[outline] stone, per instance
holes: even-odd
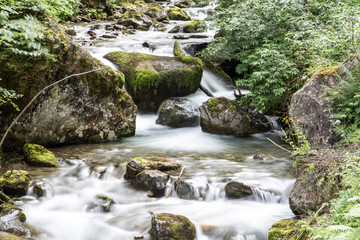
[[[178,169],[182,166],[181,165],[176,163],[169,159],[161,157],[139,157],[130,161],[126,166],[126,171],[124,177],[124,178],[128,179],[132,179],[143,170],[148,169],[164,171],[174,170]]]
[[[308,239],[305,235],[303,236],[302,237],[301,226],[297,225],[300,221],[297,219],[283,219],[273,224],[269,230],[267,238],[269,240],[303,240]]]
[[[30,165],[44,167],[57,167],[59,166],[58,159],[53,153],[44,147],[40,145],[36,144],[32,144],[28,143],[29,144],[25,144],[24,149],[25,158],[26,162]]]
[[[29,240],[29,239],[16,236],[16,235],[5,232],[0,232],[0,239],[3,240]]]
[[[235,181],[231,181],[225,185],[225,189],[226,197],[231,198],[242,198],[247,197],[253,195],[253,193],[251,189],[252,188],[248,186],[243,183]]]
[[[2,205],[1,203],[0,220],[0,232],[6,232],[21,237],[20,239],[25,238],[30,238],[31,236],[29,229],[24,226],[24,222],[26,221],[26,217],[24,213],[18,208],[10,204],[4,203]],[[0,235],[0,239],[4,239],[2,238],[1,237],[1,233]]]
[[[198,88],[202,77],[203,69],[201,60],[189,56],[175,57],[158,56],[139,53],[117,52],[113,52],[105,55],[104,57],[114,63],[125,75],[126,82],[126,87],[140,110],[156,112],[163,101],[171,97],[179,97],[188,95],[195,92]]]
[[[27,171],[19,170],[8,170],[7,172],[3,174],[0,178],[0,186],[2,186],[3,193],[10,196],[10,197],[17,196],[25,196],[27,193],[30,183],[31,178]]]
[[[273,160],[273,156],[272,158],[271,156],[266,154],[261,153],[259,154],[255,154],[253,157],[253,159],[257,160],[268,161]]]
[[[114,204],[115,204],[114,200],[107,196],[102,194],[98,194],[97,196],[96,194],[96,200],[88,206],[88,210],[91,211],[102,212],[106,212],[104,213],[110,212],[113,205]]]
[[[223,97],[215,98],[210,99],[206,102],[201,105],[199,109],[200,111],[200,123],[202,131],[211,133],[215,134],[232,135],[240,137],[248,136],[252,134],[265,132],[270,130],[271,126],[267,118],[263,115],[256,111],[252,110],[240,105],[237,101],[227,99]]]
[[[81,0],[81,3],[88,7],[93,8],[98,8],[105,9],[107,8],[109,4],[109,0]]]
[[[0,59],[0,75],[2,87],[13,90],[25,96],[16,102],[22,110],[40,90],[52,83],[70,75],[103,68],[102,70],[80,76],[74,77],[51,88],[34,101],[30,108],[24,113],[13,127],[5,142],[4,147],[12,150],[22,148],[25,143],[32,142],[46,146],[81,143],[97,142],[115,140],[122,137],[135,135],[135,123],[137,108],[130,96],[123,88],[125,79],[123,74],[105,66],[97,60],[90,56],[88,52],[73,42],[69,36],[65,34],[63,28],[49,18],[46,22],[48,28],[46,31],[49,35],[49,49],[56,61],[52,61],[44,59],[33,59],[30,66],[21,63],[28,60],[10,56],[7,60]],[[0,132],[4,132],[18,114],[16,110],[0,106]],[[8,66],[17,66],[15,68]]]
[[[135,186],[148,190],[152,191],[154,194],[154,196],[159,196],[159,197],[163,196],[165,191],[166,185],[170,177],[169,175],[158,170],[144,170],[135,176],[133,183]]]
[[[294,124],[298,125],[308,140],[312,148],[318,148],[331,147],[341,139],[333,130],[333,126],[331,122],[331,112],[326,110],[329,106],[330,102],[326,98],[325,90],[324,86],[332,88],[339,84],[339,80],[337,74],[344,80],[348,79],[347,72],[352,70],[359,63],[354,60],[348,60],[341,67],[337,66],[325,68],[314,74],[305,85],[292,96],[289,111],[289,116],[294,120]]]
[[[194,20],[188,23],[184,26],[183,31],[186,33],[196,33],[205,32],[207,29],[207,27],[204,21],[200,20]]]
[[[153,216],[151,222],[151,226],[150,233],[154,239],[163,240],[171,239],[176,240],[191,240],[195,239],[196,235],[196,230],[194,225],[188,218],[184,216],[167,213],[161,213]]]
[[[161,104],[159,108],[158,117],[156,121],[156,124],[164,125],[177,128],[184,127],[188,127],[198,125],[200,117],[199,116],[199,111],[190,100],[182,99],[169,99],[171,100],[166,100]]]
[[[178,197],[182,199],[193,200],[198,200],[203,199],[203,201],[206,197],[206,194],[204,190],[199,188],[195,186],[190,182],[186,180],[182,180],[175,182],[175,190]]]
[[[335,197],[341,188],[340,184],[336,184],[335,181],[324,181],[319,185],[316,177],[312,174],[303,172],[303,176],[296,180],[290,194],[289,198],[289,202],[290,208],[295,215],[299,216],[306,215],[310,212],[317,212],[321,208],[324,203],[328,202]],[[321,214],[329,211],[329,207],[327,206],[317,213]],[[327,176],[332,179],[333,179],[333,176]]]
[[[169,33],[178,33],[180,30],[180,26],[176,26],[174,27],[167,32]]]
[[[167,11],[167,15],[170,20],[179,20],[186,21],[191,20],[191,17],[187,15],[184,11],[179,8],[170,7]]]
[[[73,29],[66,29],[65,31],[68,35],[72,36],[76,36],[76,31]]]
[[[46,180],[36,180],[31,183],[30,187],[33,194],[34,195],[38,198],[51,195],[53,192],[53,188],[51,184],[51,183]]]

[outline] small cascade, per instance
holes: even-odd
[[[279,117],[275,116],[266,116],[269,121],[269,122],[271,125],[271,129],[272,131],[276,131],[281,132],[281,127],[278,122]]]
[[[279,203],[281,196],[278,196],[271,192],[262,190],[258,188],[254,187],[256,188],[251,188],[252,191],[256,201],[266,203],[271,203],[271,204],[275,203]]]

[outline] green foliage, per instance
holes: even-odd
[[[219,31],[218,37],[210,44],[206,51],[201,54],[205,57],[236,60],[239,64],[236,70],[241,78],[236,82],[238,86],[248,88],[252,93],[243,100],[250,105],[261,110],[270,111],[275,108],[279,102],[284,101],[285,95],[289,96],[300,87],[301,83],[292,81],[308,70],[313,72],[321,67],[333,65],[342,61],[349,56],[359,57],[360,37],[360,2],[353,0],[325,1],[321,0],[292,0],[288,1],[274,0],[243,0],[239,1],[225,0],[218,0],[219,5],[212,19]]]
[[[22,97],[24,95],[18,94],[12,90],[8,90],[1,87],[0,88],[0,106],[6,104],[11,104],[18,112],[19,110],[19,109],[17,105],[13,102],[13,99],[17,99]],[[1,82],[1,77],[0,80]],[[1,155],[1,151],[0,153]]]
[[[360,232],[360,157],[348,156],[343,170],[340,175],[342,180],[343,190],[339,192],[339,196],[331,201],[331,214],[317,217],[317,223],[318,224],[307,228],[311,231],[312,239],[358,239]]]
[[[360,143],[360,90],[360,66],[357,66],[353,72],[347,72],[347,81],[338,76],[340,80],[338,87],[330,88],[326,87],[327,97],[332,103],[328,109],[331,113],[334,111],[335,113],[331,115],[333,123],[336,127],[335,131],[342,136],[343,140],[341,141],[346,144],[357,142]]]

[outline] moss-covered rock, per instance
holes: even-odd
[[[181,20],[186,21],[191,20],[191,17],[187,15],[184,11],[179,8],[177,8],[171,7],[173,8],[169,8],[167,11],[168,18],[171,20]]]
[[[176,163],[173,161],[169,159],[161,157],[156,157],[152,156],[154,157],[145,157],[143,158],[139,157],[132,160],[126,165],[126,172],[124,176],[127,179],[132,179],[138,174],[142,171],[146,169],[159,170],[164,171],[175,170],[181,167],[181,165]]]
[[[180,46],[178,42],[179,41],[175,41],[173,51],[174,56],[177,57],[184,57],[185,55],[182,51]]]
[[[27,194],[27,193],[31,178],[27,171],[20,170],[8,170],[7,172],[0,177],[0,186],[2,186],[3,193],[10,196],[23,196]]]
[[[28,240],[30,239],[26,238],[19,237],[13,234],[5,232],[0,232],[0,239],[3,240]]]
[[[161,103],[165,100],[171,97],[178,97],[187,95],[195,92],[199,88],[203,70],[202,62],[196,58],[186,56],[180,57],[173,57],[157,56],[138,53],[113,52],[105,55],[105,58],[116,64],[119,69],[125,74],[126,84],[127,89],[140,109],[145,110],[156,111]]]
[[[40,145],[34,144],[29,144],[31,143],[24,145],[24,151],[26,162],[30,164],[30,165],[44,167],[57,167],[59,166],[58,162],[58,158],[50,151],[44,147]]]
[[[135,131],[135,121],[137,109],[128,93],[123,89],[124,75],[117,71],[108,68],[91,73],[74,77],[51,88],[38,98],[34,102],[18,121],[5,141],[4,148],[9,149],[15,146],[19,151],[26,142],[35,142],[45,146],[89,142],[91,136],[98,134],[101,140],[114,140],[123,136],[133,135]],[[46,86],[67,76],[106,67],[97,60],[93,58],[83,49],[73,42],[60,25],[49,19],[44,21],[48,38],[47,46],[54,59],[44,58],[29,58],[23,55],[10,55],[0,50],[0,70],[1,86],[7,89],[12,89],[25,96],[15,101],[22,110],[38,92]],[[0,132],[5,132],[5,130],[18,113],[12,107],[0,106]]]
[[[157,214],[152,217],[151,224],[150,234],[156,239],[163,240],[191,240],[195,239],[196,235],[196,230],[194,225],[189,219],[184,216],[171,214],[167,213],[160,213],[162,214]]]
[[[267,239],[270,240],[299,240],[306,239],[301,233],[300,229],[301,227],[297,225],[297,224],[299,220],[297,219],[284,219],[279,221],[272,225],[268,233],[268,235]]]
[[[186,33],[196,33],[205,32],[207,29],[206,23],[204,21],[200,20],[194,20],[189,23],[188,23],[184,26],[183,31]]]
[[[247,108],[241,105],[236,101],[227,99],[223,97],[217,98],[212,98],[207,101],[200,106],[200,124],[203,131],[216,134],[232,135],[242,137],[257,133],[265,132],[270,130],[271,126],[269,122],[265,116],[253,110]]]

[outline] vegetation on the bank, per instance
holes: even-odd
[[[360,15],[360,1],[352,0],[329,1],[315,0],[294,0],[290,1],[256,0],[233,1],[225,0],[219,0],[219,4],[213,17],[215,25],[221,30],[215,39],[203,54],[204,57],[234,60],[238,62],[236,70],[240,77],[236,84],[242,87],[249,88],[252,92],[241,98],[243,102],[258,109],[268,111],[284,111],[292,93],[302,86],[308,73],[326,66],[331,66],[339,63],[351,56],[358,57],[360,42],[360,23],[357,19]]]

